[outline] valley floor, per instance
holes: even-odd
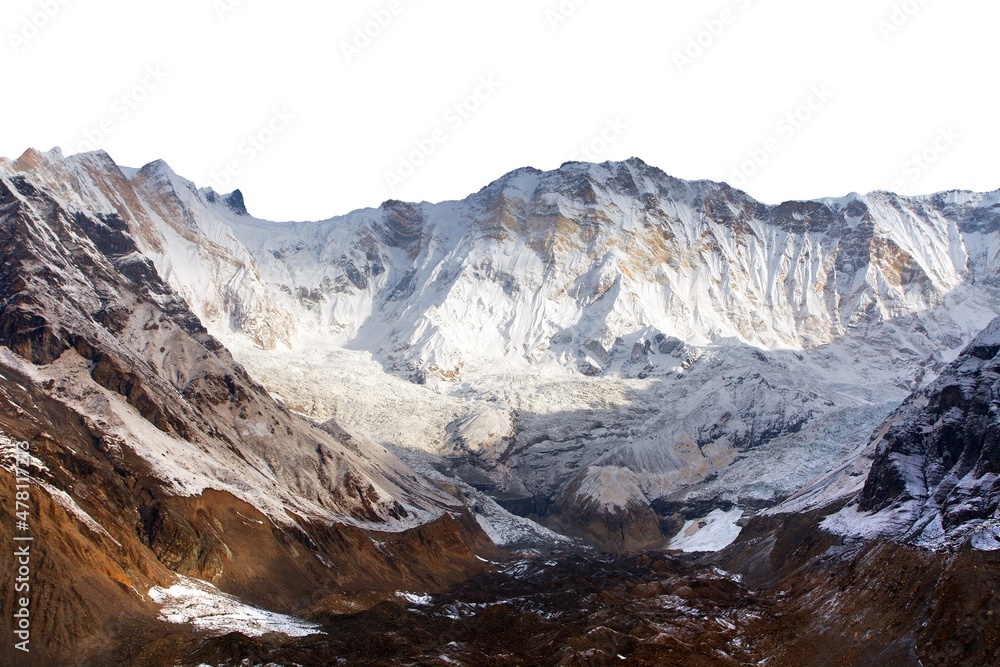
[[[1000,582],[1000,557],[980,552],[944,556],[885,544],[849,549],[819,531],[786,526],[780,535],[761,531],[718,557],[657,553],[613,557],[573,553],[521,553],[440,596],[406,595],[358,614],[317,619],[325,634],[295,639],[273,635],[252,639],[236,634],[210,639],[171,637],[146,647],[130,664],[152,667],[312,665],[460,665],[471,667],[639,665],[648,666],[709,666],[766,665],[770,667],[1000,665],[1000,627],[993,617],[1000,607],[988,591]],[[760,563],[780,553],[787,558],[784,571],[770,571]],[[721,566],[747,571],[743,576],[724,570]]]

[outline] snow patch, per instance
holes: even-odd
[[[680,531],[670,541],[669,548],[689,553],[696,552],[716,552],[726,548],[738,538],[743,529],[736,524],[743,517],[743,511],[737,508],[727,512],[717,509],[704,518],[688,521]]]
[[[721,551],[733,543],[743,530],[735,523],[743,517],[743,510],[737,508],[726,512],[719,510],[714,510],[707,516],[702,519],[696,519],[686,522],[681,530],[670,541],[670,548],[689,553],[700,551]]]
[[[105,536],[113,542],[119,547],[122,547],[121,543],[109,534],[106,529],[94,519],[91,515],[81,508],[69,494],[45,482],[37,482],[50,495],[54,502],[62,508],[69,514],[77,519],[95,533]]]
[[[900,534],[912,525],[919,511],[919,502],[911,501],[899,506],[876,513],[861,512],[856,505],[849,505],[840,511],[825,518],[820,524],[823,529],[840,536],[860,538],[871,540]]]
[[[420,595],[411,593],[397,592],[396,595],[411,604],[417,606],[427,606],[431,605],[433,600],[431,596],[427,595]]]
[[[177,575],[178,583],[168,588],[154,587],[149,592],[149,597],[158,604],[162,605],[159,616],[160,620],[177,624],[193,624],[197,629],[218,637],[235,631],[250,637],[257,637],[270,633],[278,633],[293,637],[302,637],[319,634],[324,634],[317,625],[296,617],[266,611],[247,605],[235,597],[222,592],[212,585],[206,582]]]
[[[1000,551],[1000,522],[993,520],[983,525],[982,528],[973,535],[971,542],[972,548],[982,551]]]

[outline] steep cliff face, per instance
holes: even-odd
[[[121,168],[105,153],[99,152],[64,158],[57,149],[48,153],[30,150],[8,166],[9,171],[27,175],[33,182],[46,189],[70,210],[118,216],[141,252],[152,261],[160,277],[187,301],[194,314],[204,322],[241,331],[255,343],[269,349],[280,343],[289,341],[293,331],[287,315],[272,303],[249,255],[223,220],[213,214],[214,209],[236,217],[247,214],[240,194],[219,197],[208,190],[198,191],[193,184],[179,177],[161,160],[137,170]]]
[[[1000,383],[1000,320],[994,320],[935,382],[909,399],[880,430],[872,469],[860,497],[857,509],[864,514],[861,527],[872,526],[884,532],[894,532],[919,545],[935,547],[958,544],[970,540],[975,549],[1000,550],[1000,406],[997,402]]]

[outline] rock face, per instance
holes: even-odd
[[[169,586],[176,573],[208,580],[260,607],[299,614],[372,603],[402,588],[424,590],[444,587],[483,568],[475,553],[492,554],[494,548],[460,503],[371,440],[342,429],[336,436],[278,404],[206,329],[140,250],[141,219],[158,205],[136,197],[133,186],[165,176],[155,165],[129,180],[103,155],[80,157],[63,171],[36,178],[0,172],[0,445],[4,542],[12,544],[15,481],[11,474],[22,441],[29,447],[30,525],[37,541],[32,595],[35,664],[118,664],[117,654],[163,630],[148,594],[153,585]],[[107,196],[131,217],[71,205]],[[3,609],[14,609],[14,567],[2,568]],[[5,650],[14,644],[9,622],[0,631]],[[75,179],[75,175],[99,172],[100,181]],[[172,222],[178,229],[185,223],[177,208]],[[43,159],[29,152],[19,164]]]
[[[893,514],[893,520],[914,543],[933,546],[970,539],[977,548],[1000,549],[1000,403],[1000,320],[994,320],[935,382],[909,399],[890,419],[881,432],[873,465],[857,506],[861,511],[884,515]]]
[[[1000,487],[997,483],[999,417],[996,402],[1000,376],[1000,318],[989,324],[932,383],[912,394],[842,466],[816,480],[791,499],[750,520],[739,540],[717,560],[720,566],[742,574],[746,583],[758,590],[780,591],[783,624],[799,624],[795,631],[776,629],[771,654],[778,664],[939,665],[995,664],[1000,658],[1000,611],[993,593],[1000,578]]]

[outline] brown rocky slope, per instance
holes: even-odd
[[[300,615],[363,608],[400,591],[440,590],[484,568],[477,554],[491,557],[496,549],[460,504],[369,440],[346,432],[339,438],[283,408],[235,362],[141,256],[121,219],[72,213],[45,190],[21,177],[0,179],[0,412],[4,465],[0,473],[0,539],[9,546],[15,530],[13,465],[18,442],[30,445],[30,534],[34,537],[30,594],[32,617],[31,654],[14,653],[11,623],[0,624],[0,651],[5,664],[120,665],[154,637],[185,636],[191,629],[157,621],[158,607],[149,600],[150,587],[171,585],[177,574],[204,579],[256,606]],[[0,611],[5,618],[16,608],[10,548],[0,560]]]

